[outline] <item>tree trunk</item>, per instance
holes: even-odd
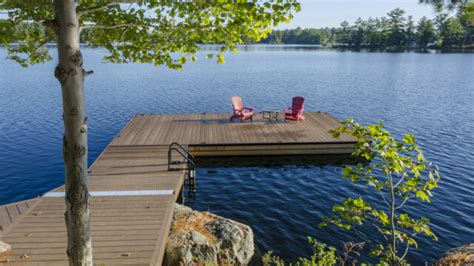
[[[79,23],[75,8],[75,0],[54,0],[55,15],[54,28],[57,37],[58,63],[54,75],[60,82],[62,90],[63,106],[64,134],[63,147],[65,167],[66,207],[65,218],[68,238],[67,253],[70,265],[92,265],[92,249],[90,231],[90,225],[89,196],[87,184],[87,119],[84,102],[84,81],[85,73],[82,67],[82,56],[80,50],[80,37]]]

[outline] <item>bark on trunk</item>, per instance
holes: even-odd
[[[54,74],[61,84],[63,101],[64,139],[64,144],[63,148],[65,165],[66,208],[65,217],[68,238],[67,253],[70,265],[92,265],[92,251],[90,231],[90,225],[89,196],[87,184],[87,119],[84,102],[84,72],[82,66],[82,58],[79,38],[80,32],[78,18],[76,13],[74,0],[54,0],[55,15],[54,26],[57,37],[58,63]]]

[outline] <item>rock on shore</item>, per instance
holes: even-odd
[[[0,241],[0,262],[7,262],[11,253],[11,246],[5,243]]]
[[[472,244],[467,244],[460,247],[454,248],[447,251],[444,255],[444,257],[437,262],[436,265],[440,265],[455,266],[474,266],[474,243],[470,243]]]
[[[254,253],[254,248],[253,233],[250,227],[232,220],[223,218],[208,212],[201,212],[195,211],[183,205],[175,204],[174,216],[169,235],[169,241],[167,244],[164,265],[192,265],[201,264],[224,265],[243,265],[248,264]]]

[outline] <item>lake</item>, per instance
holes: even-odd
[[[306,97],[305,111],[327,111],[341,120],[351,117],[363,124],[376,123],[383,120],[387,129],[399,138],[405,133],[415,134],[428,159],[440,165],[442,178],[430,204],[413,203],[406,211],[410,214],[428,216],[440,241],[434,242],[425,238],[419,238],[420,249],[412,252],[409,258],[414,264],[437,259],[446,249],[474,241],[474,54],[393,53],[346,52],[293,46],[247,46],[237,54],[228,54],[224,66],[206,59],[207,50],[201,53],[197,62],[186,65],[184,72],[140,64],[118,65],[102,63],[101,58],[106,51],[83,48],[85,70],[94,70],[94,74],[86,79],[86,103],[89,116],[89,159],[91,163],[133,115],[143,113],[222,113],[231,111],[230,97],[237,94],[243,97],[245,105],[257,108],[268,107],[281,108],[290,105],[292,96],[299,95]],[[311,249],[306,243],[306,236],[311,236],[320,241],[340,247],[343,241],[360,241],[372,238],[370,229],[363,228],[356,233],[349,233],[331,227],[322,229],[317,226],[325,215],[331,215],[331,206],[347,196],[366,195],[370,198],[376,197],[363,188],[341,178],[341,168],[337,166],[288,166],[260,167],[200,168],[197,172],[198,191],[196,198],[188,203],[193,208],[212,212],[250,225],[254,231],[258,256],[272,249],[275,254],[290,260],[298,256],[308,255]],[[0,50],[0,204],[31,198],[63,184],[62,146],[61,93],[58,82],[53,75],[55,61],[24,69],[13,62],[4,60],[7,51]]]

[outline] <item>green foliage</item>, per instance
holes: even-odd
[[[267,38],[260,41],[262,43],[306,44],[329,45],[333,45],[350,47],[387,48],[396,48],[400,49],[410,47],[426,48],[433,45],[436,38],[450,40],[445,42],[439,41],[439,47],[464,46],[474,45],[474,2],[461,5],[457,16],[451,18],[447,26],[450,31],[443,31],[445,21],[435,27],[434,21],[424,17],[419,20],[417,25],[411,16],[405,17],[405,11],[401,9],[395,9],[389,12],[386,17],[376,18],[369,18],[366,20],[359,18],[352,25],[346,21],[342,22],[338,28],[309,28],[305,29],[299,28],[287,30],[274,30]],[[254,42],[248,38],[244,38],[246,43]],[[456,20],[463,26],[456,25]],[[445,37],[440,35],[448,35]],[[464,38],[460,38],[461,34]]]
[[[52,3],[47,1],[43,2],[39,1],[37,5],[34,1],[24,1],[16,0],[14,1],[2,1],[0,5],[0,10],[8,11],[8,20],[4,20],[0,22],[0,45],[6,47],[8,52],[8,58],[16,61],[25,67],[30,64],[34,64],[41,63],[47,60],[51,60],[48,50],[45,46],[46,42],[52,39],[52,33],[48,31],[41,25],[41,21],[53,18]]]
[[[264,43],[279,44],[283,43],[290,44],[329,44],[334,42],[331,38],[334,38],[331,28],[317,29],[313,28],[305,29],[298,27],[296,29],[286,30],[275,30],[266,38],[261,40],[259,43]],[[254,43],[256,42],[244,36],[243,40],[246,43]]]
[[[350,47],[351,45],[351,39],[352,41],[351,35],[350,26],[348,22],[347,21],[343,21],[340,25],[340,29],[336,34],[336,35],[335,39],[337,43],[345,44],[346,42]]]
[[[405,11],[399,8],[396,8],[388,13],[387,27],[388,28],[384,29],[385,43],[386,46],[402,47],[406,45],[407,40],[407,36],[405,35],[406,19],[404,16],[405,15]]]
[[[462,24],[466,26],[467,27],[471,27],[471,30],[474,25],[474,1],[470,1],[465,4],[460,6],[459,11],[459,16]]]
[[[418,23],[417,28],[417,42],[419,47],[425,48],[429,45],[427,44],[434,42],[435,38],[435,26],[433,22],[425,17],[422,17]]]
[[[334,247],[329,247],[325,244],[320,243],[312,238],[308,236],[308,243],[312,246],[313,254],[308,258],[298,258],[295,264],[297,266],[312,266],[321,265],[328,266],[335,265],[339,260]],[[277,256],[273,255],[271,251],[265,254],[262,258],[263,265],[268,266],[273,265],[277,266],[292,265],[292,263],[288,264],[283,260]]]
[[[200,44],[212,43],[221,45],[216,62],[224,63],[223,52],[234,49],[236,45],[243,43],[242,35],[258,42],[269,35],[271,28],[283,22],[287,22],[293,17],[293,13],[300,11],[300,5],[295,0],[261,1],[206,1],[202,0],[192,1],[139,1],[129,4],[122,4],[112,1],[81,0],[77,2],[76,10],[79,17],[79,22],[83,35],[81,39],[94,47],[103,47],[111,53],[103,59],[110,62],[120,63],[135,62],[165,65],[174,69],[180,69],[189,59],[194,60],[194,56],[200,49]],[[54,29],[54,13],[52,1],[33,1],[5,0],[0,9],[8,11],[8,21],[0,24],[0,43],[8,48],[9,57],[24,65],[40,63],[51,59],[47,49],[44,45],[49,38],[44,29],[36,31],[21,31],[23,23],[31,23],[36,26],[41,23]]]
[[[0,44],[7,48],[9,56],[8,58],[16,61],[25,67],[30,64],[36,64],[51,59],[48,50],[45,46],[45,43],[55,38],[50,31],[40,24],[36,22],[31,22],[27,23],[25,22],[14,25],[10,20],[1,20],[0,25]],[[24,40],[17,42],[13,43],[13,40]]]
[[[334,247],[328,247],[324,244],[318,242],[310,237],[308,237],[308,243],[312,246],[313,250],[313,255],[309,258],[299,258],[296,265],[335,265],[337,262],[337,257],[336,252]]]
[[[368,163],[361,163],[354,166],[346,166],[343,170],[343,177],[357,183],[362,183],[380,194],[380,201],[376,202],[384,206],[378,209],[370,202],[362,197],[345,199],[341,204],[336,204],[333,208],[334,215],[325,219],[321,226],[326,226],[330,224],[349,230],[356,226],[365,225],[373,226],[382,236],[386,241],[373,245],[370,255],[379,257],[381,262],[388,262],[394,264],[403,263],[410,246],[417,248],[416,235],[423,234],[436,240],[436,236],[429,227],[429,221],[426,217],[414,218],[401,210],[411,199],[417,199],[423,202],[430,202],[432,195],[431,191],[436,188],[440,175],[437,166],[426,160],[421,149],[416,143],[415,135],[406,134],[402,141],[396,141],[384,127],[382,122],[376,125],[362,126],[350,119],[346,121],[337,129],[331,132],[335,138],[342,134],[349,134],[357,139],[354,155],[365,159]],[[403,244],[406,248],[403,252],[399,249]]]
[[[465,34],[465,31],[459,19],[455,18],[448,18],[442,23],[441,27],[439,37],[441,44],[444,47],[455,46],[461,46],[463,43],[464,38]]]
[[[265,266],[272,266],[270,265],[279,266],[283,266],[287,263],[284,260],[279,257],[275,255],[274,256],[272,251],[268,251],[268,252],[263,255],[265,256],[262,256],[262,264]]]
[[[419,0],[420,3],[429,4],[434,6],[434,7],[437,12],[442,12],[445,10],[453,10],[459,8],[459,7],[469,3],[473,1],[471,0]]]

